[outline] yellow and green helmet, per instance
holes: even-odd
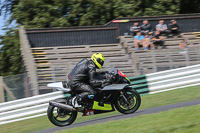
[[[94,53],[91,57],[91,59],[97,67],[99,69],[103,66],[104,62],[104,56],[100,53]]]

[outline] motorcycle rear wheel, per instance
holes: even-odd
[[[129,114],[133,113],[138,110],[138,109],[140,106],[141,102],[141,98],[139,94],[136,90],[132,89],[127,89],[122,91],[123,93],[123,95],[119,93],[117,96],[114,104],[116,109],[121,113],[125,114]],[[126,97],[127,101],[125,99]]]
[[[47,112],[48,118],[51,122],[52,123],[57,126],[64,127],[62,126],[67,126],[71,124],[76,120],[77,116],[77,112],[70,112],[60,108],[49,105]],[[61,103],[66,104],[66,103],[65,99],[58,99],[54,101]]]

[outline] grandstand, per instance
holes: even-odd
[[[161,49],[145,51],[135,52],[134,53],[135,49],[133,45],[133,41],[134,41],[132,36],[120,36],[120,42],[123,47],[126,48],[128,53],[134,54],[136,62],[137,63],[138,63],[137,67],[140,74],[146,74],[159,71],[177,68],[192,65],[199,64],[200,62],[200,48],[199,41],[200,41],[196,34],[187,32],[189,33],[182,33],[182,37],[180,38],[175,37],[169,39],[165,39],[165,44],[167,47],[167,49]],[[187,53],[181,53],[179,49],[179,44],[181,39],[183,39],[183,38],[187,39],[189,44],[188,48]]]
[[[67,75],[77,62],[84,58],[90,58],[90,55],[95,52],[101,52],[106,58],[105,67],[102,69],[107,70],[113,66],[121,70],[128,76],[139,75],[135,74],[134,68],[137,63],[137,73],[139,70],[139,74],[145,74],[163,70],[177,68],[185,66],[192,65],[200,63],[200,59],[199,54],[200,50],[200,46],[198,45],[199,41],[194,34],[186,33],[181,36],[188,39],[189,44],[189,53],[188,57],[184,56],[179,53],[178,44],[182,38],[176,38],[166,39],[166,44],[168,48],[164,49],[145,51],[134,53],[133,40],[132,36],[120,36],[120,43],[116,44],[87,45],[75,46],[46,47],[41,47],[31,48],[33,57],[34,57],[34,61],[36,65],[36,69],[38,78],[38,83],[40,90],[44,90],[49,89],[45,86],[49,83],[54,82],[65,81]],[[133,53],[135,57],[131,56]]]
[[[108,70],[113,66],[121,70],[129,77],[165,70],[191,65],[198,64],[200,63],[200,55],[199,34],[193,34],[192,32],[198,31],[199,24],[194,27],[189,27],[187,24],[188,20],[193,21],[195,16],[199,19],[197,16],[189,15],[187,17],[181,16],[176,16],[166,17],[167,21],[178,17],[184,25],[182,36],[181,38],[174,37],[174,38],[165,39],[167,48],[168,49],[163,49],[135,52],[134,53],[133,40],[132,36],[122,36],[125,29],[126,31],[132,22],[126,24],[119,24],[117,25],[111,22],[104,26],[72,28],[60,28],[38,29],[31,29],[25,30],[22,26],[20,29],[20,35],[21,51],[29,80],[32,91],[32,95],[36,95],[53,91],[46,86],[48,83],[62,81],[66,80],[66,76],[76,63],[83,58],[89,58],[95,52],[101,52],[106,58],[105,64],[103,69]],[[187,53],[181,54],[178,45],[182,38],[184,38],[188,40],[189,48]],[[155,22],[160,18],[156,18],[151,22]],[[183,18],[186,20],[184,24]],[[139,19],[143,20],[145,17]]]
[[[129,56],[125,51],[120,44],[103,44],[101,45],[93,45],[71,46],[49,47],[30,48],[32,49],[32,53],[34,56],[34,60],[36,65],[36,69],[38,77],[39,87],[41,89],[47,89],[46,84],[49,83],[54,82],[65,81],[66,77],[66,76],[78,61],[79,61],[83,58],[87,58],[89,59],[93,52],[100,52],[104,55],[106,60],[103,69],[106,70],[114,66],[127,74],[127,76],[131,76],[134,74],[132,61],[129,57]]]

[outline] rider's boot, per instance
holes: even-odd
[[[87,103],[90,98],[92,100],[94,97],[94,95],[88,95],[88,98],[84,98],[84,99],[79,95],[72,98],[72,105],[75,106],[73,107],[78,109],[79,107],[79,109],[83,107],[83,103]]]
[[[82,107],[81,102],[82,104],[82,98],[78,96],[76,96],[72,98],[72,104],[74,107],[75,108],[81,108]]]

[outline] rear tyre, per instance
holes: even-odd
[[[136,90],[132,89],[124,89],[126,90],[122,90],[123,94],[119,93],[118,94],[114,103],[115,104],[115,108],[121,113],[125,114],[129,114],[133,113],[138,110],[138,109],[140,106],[141,102],[141,98],[139,94]]]
[[[71,124],[75,121],[77,116],[77,112],[70,112],[60,108],[49,105],[47,112],[48,118],[54,125],[62,127],[63,126],[67,126]],[[66,99],[58,99],[54,101],[61,103],[66,104]]]

